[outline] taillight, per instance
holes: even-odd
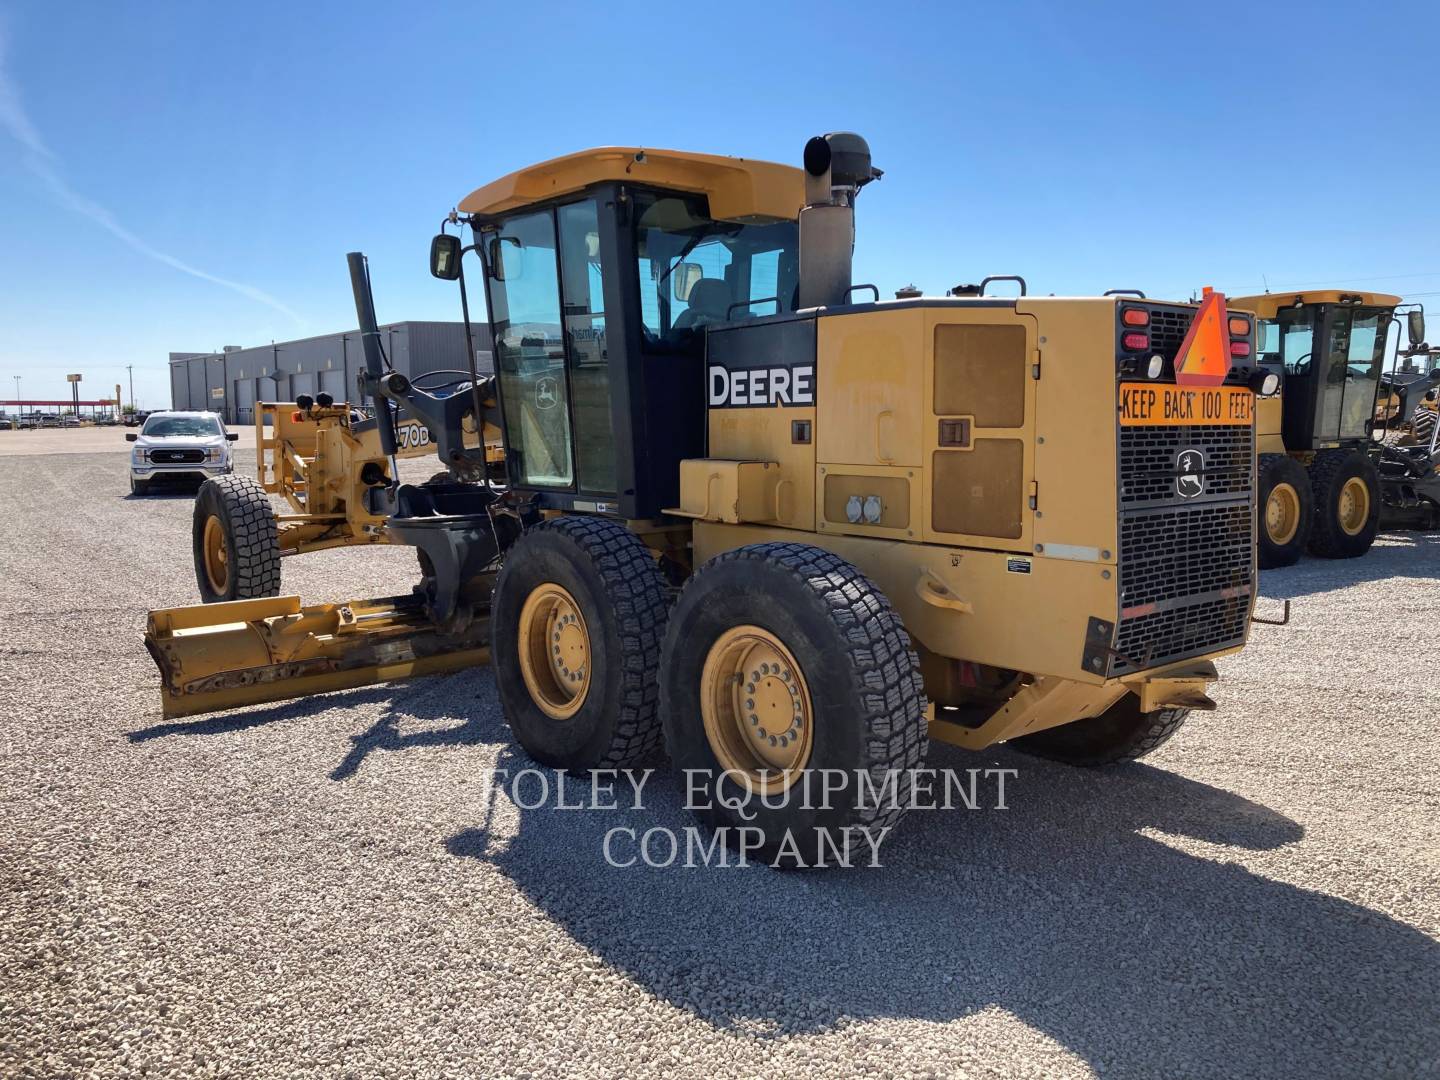
[[[1138,307],[1124,307],[1121,313],[1121,320],[1123,325],[1131,327],[1145,327],[1149,325],[1151,315],[1147,309]]]
[[[1248,357],[1251,353],[1251,345],[1246,341],[1241,341],[1237,340],[1230,343],[1230,353],[1232,357]]]
[[[1123,334],[1121,339],[1122,347],[1129,351],[1138,351],[1148,349],[1150,341],[1148,333],[1131,331]]]

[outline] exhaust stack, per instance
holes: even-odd
[[[799,216],[800,252],[799,309],[846,303],[852,283],[852,263],[855,235],[854,202],[860,188],[883,174],[872,166],[868,143],[856,133],[840,132],[812,138],[805,146],[803,157],[807,200]]]

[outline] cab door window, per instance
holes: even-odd
[[[610,372],[606,333],[603,269],[601,263],[597,204],[592,198],[558,208],[562,278],[564,340],[568,350],[569,397],[571,402],[579,489],[586,492],[612,493],[616,490],[614,442],[611,405]]]
[[[488,295],[494,332],[495,365],[500,379],[511,474],[520,486],[570,486],[575,481],[554,220],[550,210],[509,219],[487,237],[490,272]]]
[[[1388,321],[1377,311],[1361,309],[1353,312],[1345,355],[1345,369],[1340,414],[1339,434],[1341,438],[1364,438],[1367,433],[1367,424],[1372,418],[1383,360]]]

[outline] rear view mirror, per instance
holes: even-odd
[[[703,268],[697,263],[681,262],[672,270],[672,291],[674,299],[681,302],[687,302],[693,288],[704,276]]]
[[[125,434],[125,440],[128,442],[136,442],[138,439],[138,434],[133,432],[129,432]]]
[[[1411,346],[1417,345],[1425,341],[1425,322],[1423,309],[1417,308],[1407,312],[1407,335]]]
[[[489,239],[488,248],[489,273],[496,281],[517,280],[523,275],[522,242],[516,237],[496,234]],[[507,251],[510,256],[507,264]]]
[[[433,277],[444,280],[455,280],[459,278],[462,251],[460,237],[443,233],[433,237],[430,249],[430,271]]]

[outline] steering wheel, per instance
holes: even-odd
[[[1313,351],[1304,354],[1292,363],[1292,365],[1287,365],[1287,369],[1291,374],[1300,375],[1305,375],[1309,373],[1310,362],[1313,355]]]

